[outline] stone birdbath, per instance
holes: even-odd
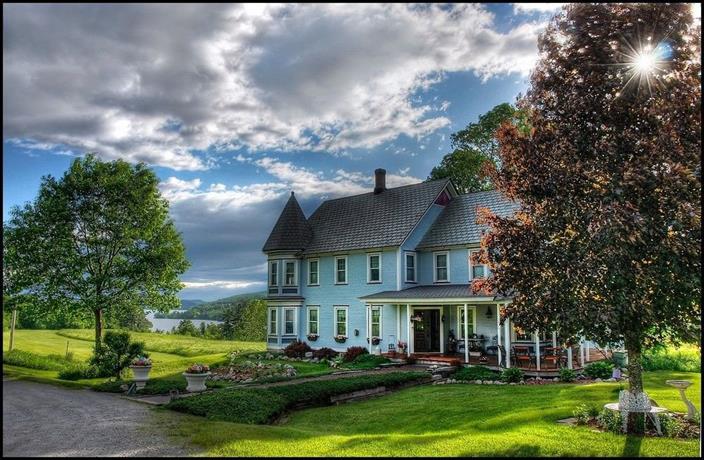
[[[678,389],[681,397],[683,401],[687,407],[687,419],[693,420],[696,412],[694,405],[688,400],[685,394],[685,390],[692,385],[692,381],[680,380],[667,380],[666,383],[667,384]]]

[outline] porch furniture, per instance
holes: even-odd
[[[532,366],[533,358],[530,353],[530,348],[527,346],[513,346],[513,352],[515,357],[516,367],[527,367],[529,370]]]
[[[558,368],[562,360],[562,354],[560,348],[552,347],[545,347],[541,354],[542,362],[547,363],[551,363],[556,370]]]

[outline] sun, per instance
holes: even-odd
[[[656,70],[657,62],[657,57],[654,51],[649,49],[644,49],[639,53],[635,56],[634,60],[633,65],[634,70],[639,73],[651,73]]]
[[[627,80],[621,91],[625,90],[630,86],[635,86],[638,91],[642,88],[646,88],[651,95],[654,86],[659,84],[659,79],[666,71],[670,63],[673,54],[671,46],[665,41],[658,43],[656,47],[652,45],[650,37],[649,36],[645,43],[640,43],[635,46],[626,43],[626,51],[620,53],[622,61],[619,65],[625,68]]]

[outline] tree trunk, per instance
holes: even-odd
[[[102,336],[102,309],[94,310],[95,320],[95,345],[97,350],[101,346]]]
[[[629,392],[635,395],[643,392],[642,366],[641,359],[641,345],[639,340],[634,338],[627,338],[625,342],[626,349],[628,353],[628,370]],[[628,417],[627,430],[629,434],[643,434],[645,426],[645,415],[642,413],[635,413],[631,412]]]
[[[9,347],[9,351],[12,351],[14,347],[14,340],[15,330],[16,324],[17,310],[15,307],[12,311],[11,323],[10,334]]]

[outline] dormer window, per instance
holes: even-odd
[[[479,250],[469,250],[469,268],[470,280],[475,279],[479,279],[488,277],[489,273],[488,267],[485,264],[475,263],[473,259],[475,254],[479,253]]]

